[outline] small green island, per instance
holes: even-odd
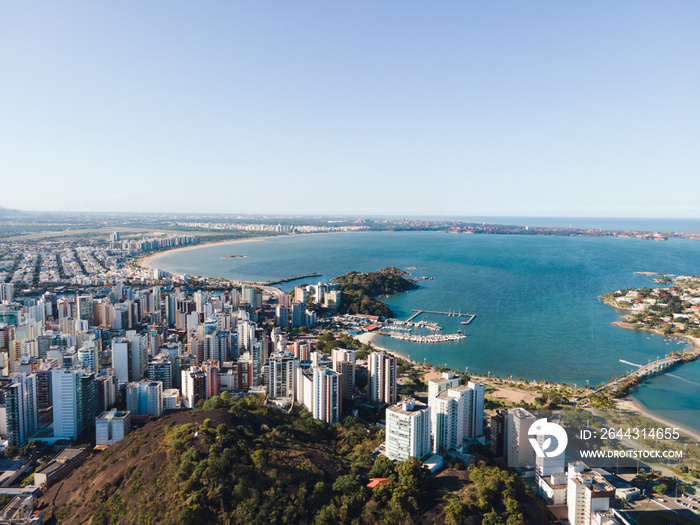
[[[390,308],[384,303],[378,300],[377,297],[404,293],[420,287],[414,281],[405,277],[408,273],[398,268],[389,266],[376,272],[368,272],[364,273],[353,271],[334,278],[332,282],[338,284],[342,293],[341,304],[338,311],[339,314],[366,314],[389,318],[395,316]]]

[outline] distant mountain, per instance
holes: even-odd
[[[26,217],[28,214],[25,212],[18,210],[7,208],[0,206],[0,218]]]

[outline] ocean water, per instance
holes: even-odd
[[[384,299],[399,319],[409,317],[412,309],[465,312],[477,315],[471,325],[461,326],[459,318],[425,314],[418,318],[442,323],[446,334],[461,329],[468,339],[450,343],[419,344],[378,337],[377,344],[420,361],[481,374],[536,380],[542,379],[577,384],[599,384],[632,368],[619,360],[642,364],[686,345],[683,341],[611,326],[623,314],[597,300],[600,294],[622,288],[654,285],[652,277],[633,273],[639,271],[685,274],[699,274],[700,242],[685,240],[658,242],[636,239],[568,237],[474,235],[418,232],[371,232],[283,237],[171,253],[155,260],[152,264],[169,272],[248,280],[271,280],[318,272],[323,276],[285,284],[286,288],[328,280],[349,270],[372,271],[388,265],[419,268],[411,271],[412,277],[431,276],[436,279],[420,282],[420,290]],[[700,404],[700,363],[696,362],[645,382],[633,395],[650,409],[697,408]],[[700,420],[683,422],[700,430]],[[241,258],[229,258],[225,255],[245,255]]]

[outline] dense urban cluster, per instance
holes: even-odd
[[[55,241],[45,241],[29,243],[20,241],[8,242],[0,246],[0,283],[10,283],[18,294],[40,287],[68,285],[87,286],[106,286],[119,279],[148,279],[152,273],[137,266],[125,264],[130,257],[147,252],[195,244],[199,241],[196,236],[166,235],[154,235],[141,238],[120,240],[119,233],[113,233],[109,243],[81,243],[75,240]]]
[[[430,370],[430,366],[413,365],[358,341],[352,337],[367,331],[394,337],[410,330],[439,330],[429,323],[401,321],[361,312],[377,295],[416,288],[396,267],[365,274],[352,272],[331,282],[298,286],[287,293],[268,284],[213,281],[144,268],[133,264],[133,257],[148,251],[196,243],[196,237],[168,235],[122,240],[115,232],[107,243],[39,242],[7,248],[0,257],[0,444],[8,461],[3,467],[8,483],[25,478],[24,487],[0,488],[0,495],[16,497],[0,516],[0,523],[41,523],[43,513],[34,510],[33,499],[70,474],[93,452],[116,446],[149,420],[198,409],[281,409],[292,421],[316,420],[328,428],[340,428],[341,440],[364,430],[375,439],[380,425],[383,436],[369,463],[365,452],[357,456],[355,469],[370,474],[369,487],[379,503],[384,485],[395,482],[409,463],[422,472],[438,472],[446,465],[468,465],[474,461],[474,447],[511,468],[510,474],[475,464],[471,487],[484,482],[510,488],[506,495],[478,505],[468,489],[449,501],[441,515],[446,523],[458,523],[476,513],[488,524],[505,517],[510,525],[527,522],[514,495],[525,489],[511,474],[534,478],[534,487],[553,513],[573,524],[624,523],[624,518],[612,505],[616,498],[627,500],[639,495],[639,490],[601,469],[590,469],[580,461],[567,464],[564,452],[555,458],[537,456],[528,432],[537,417],[521,407],[487,413],[486,382],[442,370],[422,384],[416,370]],[[616,291],[615,300],[647,315],[654,306],[671,310],[667,323],[693,323],[697,319],[698,289]],[[341,476],[334,492],[350,499],[360,488],[355,478]],[[396,503],[392,510],[409,521],[420,491],[413,487],[411,503]],[[355,514],[371,522],[380,515],[353,504]],[[224,428],[211,435],[206,425],[199,430],[216,442],[229,436]],[[341,511],[331,504],[322,508],[332,522]],[[32,462],[22,459],[33,454],[43,457],[29,478]],[[253,404],[230,405],[234,400],[257,399]],[[313,434],[319,429],[304,422],[300,428]],[[392,484],[394,497],[405,489]],[[190,461],[182,448],[180,462]]]
[[[370,229],[366,226],[362,225],[353,225],[331,226],[309,225],[276,224],[225,222],[177,222],[177,226],[192,228],[200,228],[206,230],[237,230],[265,232],[292,233],[305,233],[338,232],[358,231]]]

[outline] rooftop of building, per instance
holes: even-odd
[[[65,462],[70,461],[85,453],[85,449],[65,449],[59,453],[53,460]]]
[[[369,483],[367,485],[368,488],[373,489],[380,485],[390,483],[392,480],[389,478],[371,478]]]
[[[593,492],[614,492],[616,488],[612,485],[600,475],[592,471],[584,471],[586,472],[581,472],[572,478],[575,483],[584,484]]]
[[[510,410],[510,411],[514,416],[520,419],[527,419],[531,418],[534,419],[534,417],[531,413],[524,409],[520,408],[514,408]]]
[[[79,457],[80,455],[85,453],[85,449],[63,449],[52,461],[36,472],[49,476],[61,468],[67,463]]]
[[[412,398],[405,398],[398,403],[387,408],[387,410],[397,414],[410,415],[426,409],[427,405]]]
[[[130,415],[130,411],[124,411],[120,412],[115,409],[103,412],[96,418],[99,420],[108,420],[113,418],[120,419],[124,419]]]

